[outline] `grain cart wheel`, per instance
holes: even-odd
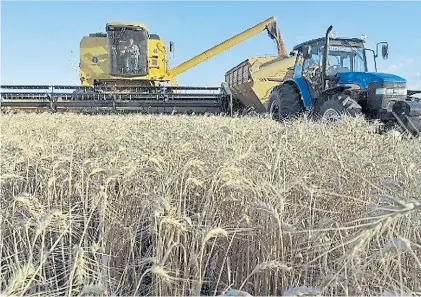
[[[347,95],[339,95],[339,96],[323,101],[317,104],[315,112],[317,117],[323,121],[336,121],[340,119],[343,115],[347,115],[355,117],[359,116],[363,116],[362,107],[353,99]]]
[[[249,116],[255,116],[255,117],[259,115],[259,113],[257,112],[255,107],[253,106],[249,106],[243,110],[244,115]]]
[[[285,85],[275,87],[272,91],[269,98],[268,109],[269,114],[272,119],[280,120],[287,119],[301,115],[304,111],[304,107],[301,101],[301,97],[293,86],[287,84],[283,84]]]

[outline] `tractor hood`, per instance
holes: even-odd
[[[340,79],[338,84],[355,84],[359,85],[362,89],[366,89],[370,83],[380,83],[384,82],[391,83],[407,83],[406,79],[395,75],[386,73],[370,72],[347,72],[343,73],[337,73],[337,75]]]

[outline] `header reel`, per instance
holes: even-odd
[[[175,113],[179,112],[210,113],[216,113],[223,112],[225,108],[226,95],[220,87],[185,87],[181,86],[155,87],[148,86],[138,87],[129,87],[125,86],[117,87],[91,87],[56,85],[52,86],[44,85],[1,85],[1,98],[0,107],[15,110],[29,110],[34,109],[48,111],[67,111],[76,110],[84,112],[101,111],[117,112],[130,111],[140,111],[158,113]]]

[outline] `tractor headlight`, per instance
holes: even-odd
[[[406,96],[407,94],[407,89],[405,88],[377,88],[376,91],[376,95],[401,95]]]
[[[377,88],[376,91],[376,95],[384,95],[386,91],[386,88]]]

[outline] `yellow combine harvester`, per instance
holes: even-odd
[[[272,17],[240,33],[205,51],[173,68],[168,67],[168,52],[164,41],[156,34],[151,34],[145,24],[131,23],[107,23],[106,28],[106,33],[98,33],[83,37],[80,44],[80,63],[79,68],[81,86],[36,86],[2,85],[2,106],[16,108],[46,108],[56,110],[73,108],[93,110],[104,109],[118,110],[129,109],[146,109],[153,112],[225,112],[229,107],[228,97],[223,87],[201,87],[177,86],[176,76],[255,35],[266,30],[271,39],[275,40],[278,48],[278,60],[288,57],[274,17]],[[173,52],[174,44],[170,41],[169,52]],[[31,89],[37,91],[27,91]]]

